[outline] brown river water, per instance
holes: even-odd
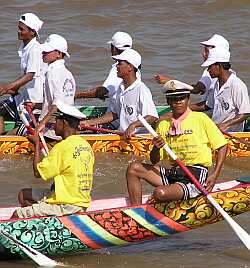
[[[0,75],[0,84],[13,80],[19,75],[19,65],[17,53],[17,20],[20,14],[27,12],[34,12],[45,22],[41,34],[41,41],[44,41],[48,34],[53,33],[61,34],[68,40],[71,57],[67,64],[75,76],[79,88],[87,88],[96,85],[104,80],[112,63],[108,46],[106,42],[110,40],[113,33],[119,30],[129,32],[134,40],[134,46],[143,56],[142,70],[142,78],[152,91],[156,104],[164,104],[164,98],[161,93],[161,88],[153,81],[152,76],[157,72],[170,75],[190,83],[197,81],[202,71],[201,66],[201,47],[199,42],[207,39],[215,33],[222,34],[229,40],[231,48],[232,67],[245,82],[250,85],[249,45],[250,41],[249,27],[250,23],[250,0],[231,1],[227,0],[147,0],[143,1],[107,0],[14,0],[1,0]],[[188,232],[135,245],[106,249],[89,254],[57,259],[71,267],[87,267],[91,268],[108,267],[120,268],[159,267],[179,268],[204,267],[250,268],[250,255],[225,221],[216,224]],[[114,154],[96,154],[93,198],[100,198],[122,196],[126,195],[125,173],[128,163],[135,160],[135,156],[125,156]],[[22,157],[13,159],[0,158],[0,206],[17,204],[16,196],[20,188],[31,186],[43,186],[42,182],[33,178],[31,158]],[[249,175],[249,168],[250,162],[248,158],[228,159],[225,164],[219,180]],[[31,261],[23,261],[0,262],[0,267],[36,267]],[[246,231],[250,232],[249,213],[237,217],[237,220]],[[103,101],[95,100],[82,100],[78,103],[104,105]],[[145,185],[145,193],[153,189]]]

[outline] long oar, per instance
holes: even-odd
[[[229,224],[237,235],[248,249],[249,251],[250,249],[250,237],[248,233],[237,223],[230,217],[216,201],[208,192],[197,180],[194,176],[188,169],[177,157],[173,151],[165,144],[163,148],[165,149],[165,150],[170,156],[180,167],[187,175],[195,185],[207,198],[211,203],[220,213]],[[151,134],[155,137],[159,136],[158,135],[153,129],[141,115],[140,116],[139,114],[138,119]]]
[[[58,263],[55,261],[51,259],[34,249],[28,246],[10,234],[2,230],[0,230],[0,235],[7,239],[13,243],[17,246],[29,257],[36,263],[40,266],[48,267],[52,267],[61,265],[63,264]]]
[[[109,129],[101,128],[93,126],[85,125],[82,124],[79,126],[80,130],[85,130],[83,129],[95,131],[103,133],[115,134],[121,136],[125,135],[124,134],[123,132]]]

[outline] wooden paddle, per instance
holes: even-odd
[[[0,235],[1,235],[6,239],[7,239],[13,243],[17,246],[29,257],[36,263],[40,266],[47,267],[53,267],[58,266],[63,264],[58,263],[55,261],[51,259],[34,249],[20,241],[10,234],[4,231],[5,230],[0,230]]]
[[[209,193],[197,180],[195,177],[184,164],[180,161],[172,150],[165,144],[163,148],[165,149],[165,150],[170,156],[187,175],[198,189],[204,194],[211,203],[229,224],[234,231],[248,249],[249,251],[250,249],[250,237],[248,233],[226,213],[223,209]],[[138,119],[151,134],[155,137],[159,136],[158,135],[148,123],[141,115],[140,116],[139,114]]]

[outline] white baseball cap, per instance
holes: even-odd
[[[86,115],[80,112],[75,106],[71,105],[65,103],[60,100],[57,100],[54,104],[56,105],[59,111],[60,112],[55,115],[59,116],[68,115],[72,117],[76,118],[80,120],[86,118]]]
[[[39,34],[38,33],[41,28],[43,24],[43,21],[39,19],[40,18],[36,15],[32,13],[25,13],[20,16],[19,21],[20,22],[24,23],[24,24],[36,32],[39,38]]]
[[[139,53],[133,49],[125,49],[121,54],[114,56],[111,57],[114,59],[120,61],[126,61],[131,64],[137,69],[138,69],[141,64],[141,57]]]
[[[210,46],[219,47],[229,50],[229,43],[222,35],[214,34],[211,38],[205,41],[199,43],[206,46]]]
[[[209,54],[207,60],[200,66],[204,67],[208,67],[213,64],[217,62],[225,63],[230,61],[230,53],[227,49],[219,47],[217,47],[209,50]]]
[[[112,45],[120,50],[125,50],[132,47],[132,38],[128,33],[119,31],[112,36],[112,39],[107,43],[110,44],[114,44]]]
[[[50,34],[46,41],[41,46],[42,51],[46,52],[50,52],[54,50],[57,50],[65,54],[66,54],[67,57],[71,57],[70,56],[68,52],[67,53],[68,47],[66,39],[61,36],[57,34]]]

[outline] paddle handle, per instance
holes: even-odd
[[[19,116],[21,120],[30,134],[33,135],[35,135],[36,132],[35,131],[30,125],[30,124],[23,112],[21,112],[23,111],[19,112]],[[45,156],[49,155],[48,154],[48,152],[45,148],[44,144],[41,142],[40,141],[40,146],[42,154]],[[41,140],[41,137],[40,138]]]
[[[85,125],[81,124],[80,127],[80,129],[85,129],[95,131],[106,133],[120,135],[118,136],[123,136],[124,134],[123,132],[119,131],[111,130],[103,128],[101,128],[93,126]]]

